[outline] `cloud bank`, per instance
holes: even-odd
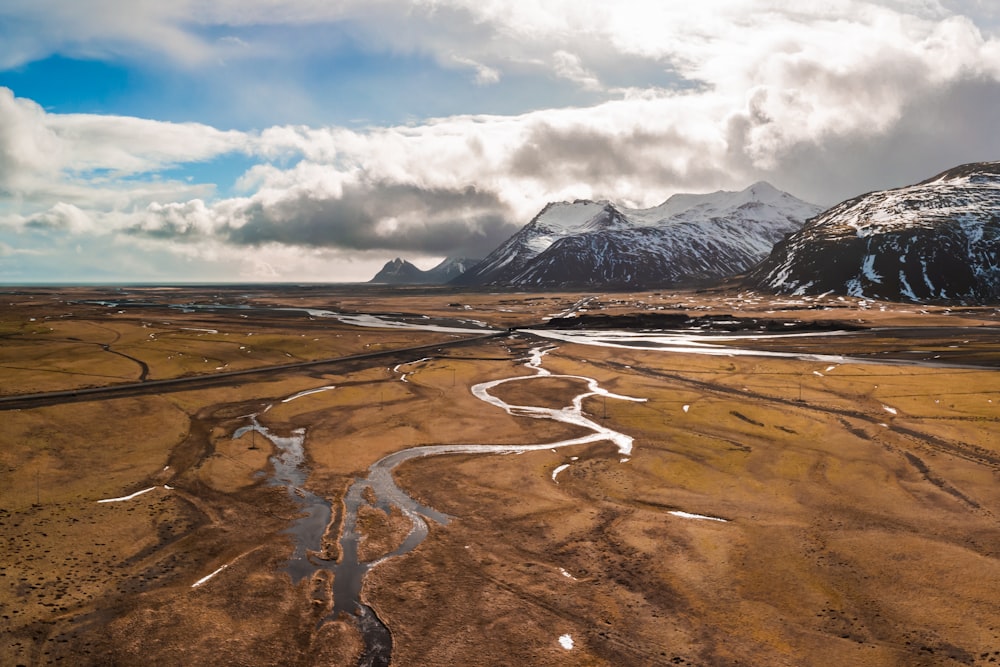
[[[957,163],[1000,158],[994,111],[1000,107],[1000,12],[985,3],[920,1],[795,3],[729,0],[684,7],[664,2],[499,2],[433,0],[322,3],[282,2],[73,3],[34,1],[0,9],[13,24],[30,27],[0,49],[0,65],[14,66],[54,53],[126,58],[160,58],[181,70],[225,59],[235,69],[294,48],[278,39],[305,26],[349,27],[370,49],[406,56],[415,54],[468,76],[467,94],[514,80],[562,82],[592,101],[503,115],[457,114],[386,126],[276,125],[241,131],[123,116],[53,113],[0,87],[0,244],[39,253],[42,239],[97,239],[120,254],[153,252],[195,263],[239,256],[271,277],[297,279],[295,271],[271,262],[307,248],[317,262],[339,260],[345,280],[367,277],[353,274],[394,255],[485,255],[551,200],[606,197],[633,206],[655,205],[674,193],[737,189],[762,178],[801,197],[828,205],[867,190],[909,184]],[[178,178],[179,168],[239,154],[254,163],[234,184]],[[325,48],[306,39],[296,51],[304,58]],[[636,72],[657,72],[649,81],[635,80]]]

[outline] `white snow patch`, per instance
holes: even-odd
[[[573,640],[570,634],[565,634],[560,636],[558,640],[563,649],[567,650],[572,650],[574,646]]]
[[[200,579],[191,585],[192,589],[198,587],[205,583],[215,576],[228,567],[229,566],[224,564],[217,569],[211,573]]]
[[[887,405],[882,405],[883,409],[887,412],[894,415],[898,414],[898,410],[897,409]]]
[[[877,256],[873,254],[865,255],[861,268],[862,273],[866,279],[874,283],[881,283],[883,278],[874,269],[874,262]]]
[[[131,500],[136,497],[154,490],[159,487],[154,486],[136,492],[127,496],[114,498],[102,499],[95,502],[101,503],[120,502]]]
[[[701,520],[708,520],[720,522],[729,522],[725,519],[705,515],[690,513],[678,510],[673,511],[668,511],[669,514],[682,518]]]
[[[691,406],[686,404],[682,406],[682,408],[683,412],[687,413],[689,411],[690,407]]]
[[[287,403],[302,397],[309,395],[327,391],[334,389],[336,386],[330,385],[303,391],[297,393],[282,400],[281,403]]]
[[[558,466],[553,470],[552,475],[552,480],[558,484],[557,478],[558,474],[569,467],[569,464],[563,464]]]
[[[899,271],[900,294],[908,298],[913,301],[919,301],[912,288],[906,279],[905,272],[902,270]]]

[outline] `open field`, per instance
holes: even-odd
[[[1000,315],[995,309],[906,306],[836,299],[775,299],[727,291],[629,294],[493,294],[411,289],[260,286],[234,288],[10,289],[0,294],[0,397],[200,376],[435,344],[441,351],[281,369],[204,386],[178,384],[140,395],[107,396],[0,412],[0,664],[147,665],[356,665],[366,645],[351,616],[332,617],[331,571],[321,570],[295,584],[284,568],[296,543],[288,529],[301,511],[293,495],[271,481],[273,444],[255,431],[232,437],[255,416],[261,426],[283,436],[302,432],[308,475],[301,490],[328,499],[335,510],[319,558],[337,558],[344,492],[374,461],[418,445],[525,445],[555,443],[586,434],[583,428],[506,412],[472,395],[476,383],[537,373],[524,362],[542,346],[541,368],[558,375],[497,385],[491,395],[510,404],[559,409],[587,390],[587,378],[632,401],[598,395],[583,399],[583,411],[595,424],[635,438],[627,455],[607,441],[518,453],[431,456],[409,460],[394,470],[398,486],[420,502],[450,516],[410,553],[381,562],[365,578],[363,597],[391,630],[393,665],[828,665],[1000,665]],[[504,330],[571,313],[672,312],[851,323],[867,329],[858,335],[769,338],[741,343],[762,351],[855,356],[869,364],[748,355],[719,356],[559,342],[516,331],[453,348],[446,345],[469,336],[446,331],[371,328],[274,306],[481,322]],[[366,560],[395,550],[410,528],[404,515],[363,505],[357,516]],[[239,305],[230,309],[166,308],[166,304]]]

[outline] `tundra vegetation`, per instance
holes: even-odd
[[[23,288],[0,293],[0,398],[68,391],[55,399],[0,404],[0,664],[356,665],[365,643],[350,615],[333,616],[329,571],[294,582],[284,568],[293,548],[297,505],[285,489],[270,482],[274,445],[255,430],[232,436],[254,418],[271,433],[305,432],[306,491],[330,500],[334,510],[319,558],[337,559],[343,496],[352,482],[386,454],[422,444],[525,445],[561,442],[584,434],[579,427],[507,412],[477,399],[470,386],[534,372],[524,365],[534,350],[546,349],[541,365],[556,376],[496,386],[494,395],[511,404],[560,408],[587,391],[586,377],[635,402],[591,396],[581,406],[590,419],[635,439],[627,456],[608,441],[510,454],[460,454],[411,459],[394,470],[398,486],[419,502],[448,515],[414,551],[374,566],[361,594],[391,631],[393,665],[846,664],[991,664],[1000,661],[1000,341],[996,309],[891,304],[830,296],[800,299],[719,290],[695,292],[491,294],[434,288],[246,287],[234,288]],[[831,323],[825,335],[760,337],[724,344],[792,356],[714,355],[557,341],[518,330],[568,312],[607,315],[653,313]],[[501,336],[433,349],[475,335],[420,329],[373,328],[280,308],[420,316],[428,322],[475,321],[502,330]],[[411,527],[403,512],[366,506],[357,513],[363,559],[374,560],[398,547]],[[71,393],[120,385],[139,385],[124,393]],[[839,322],[862,330],[838,335]]]

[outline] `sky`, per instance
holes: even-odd
[[[651,207],[676,194],[739,190],[761,179],[812,203],[828,206],[865,192],[915,183],[957,164],[1000,159],[1000,1],[974,0],[426,0],[1,0],[0,5],[0,283],[340,282],[369,280],[386,261],[401,256],[426,269],[448,256],[483,257],[554,200],[608,199],[629,207]]]

